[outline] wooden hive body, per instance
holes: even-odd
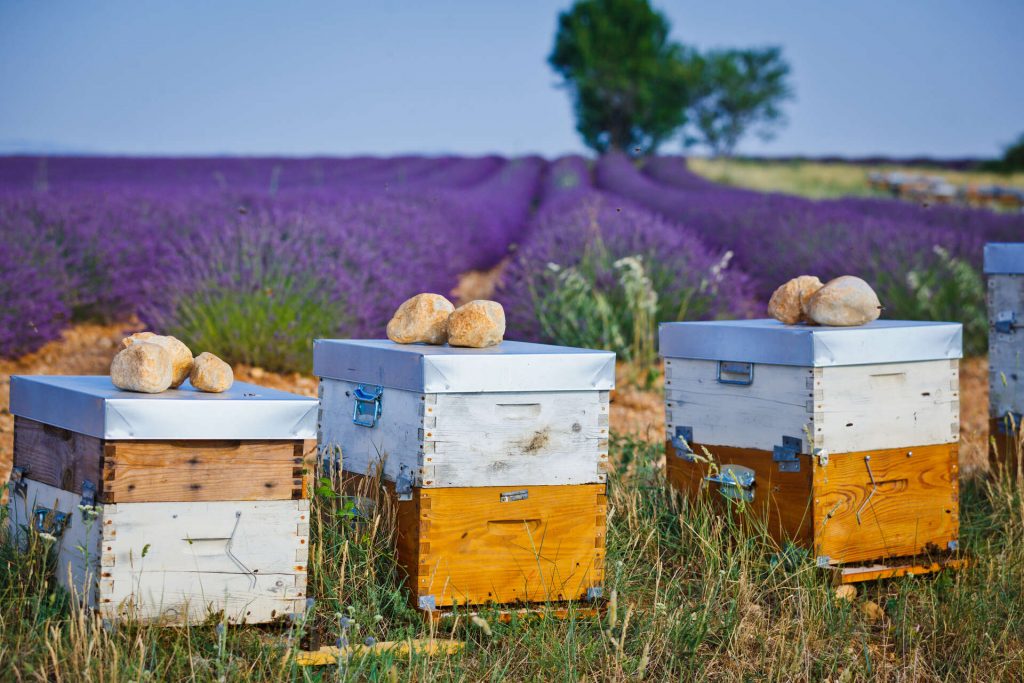
[[[398,557],[407,574],[412,603],[423,610],[470,604],[562,601],[598,596],[603,579],[605,496],[608,438],[608,394],[613,382],[614,355],[573,350],[509,342],[490,350],[398,346],[387,342],[337,342],[315,349],[315,371],[320,377],[319,441],[323,462],[332,468],[340,464],[347,478],[381,477],[398,511]],[[418,364],[409,376],[380,379],[383,384],[367,385],[366,378],[376,379],[392,363],[390,354],[416,354],[422,352],[443,357],[443,381],[430,382],[430,369]],[[558,378],[555,364],[576,362],[577,366]],[[461,363],[478,363],[470,371],[462,370]],[[360,355],[368,348],[385,355]],[[373,395],[380,409],[366,402]]]
[[[780,356],[787,364],[763,362],[808,341],[790,333],[821,334],[833,328],[787,328],[763,321],[747,321],[754,334],[787,334],[780,348],[773,350],[762,337],[751,348],[752,361],[733,360],[742,354],[743,344],[728,345],[728,338],[748,334],[740,322],[727,327],[714,340],[730,354],[721,361],[673,356],[672,339],[662,338],[666,376],[667,476],[671,484],[690,496],[709,489],[731,500],[743,500],[778,542],[793,541],[811,550],[821,566],[944,553],[957,547],[959,527],[958,449],[959,431],[959,360],[941,355],[958,355],[959,330],[949,330],[950,340],[939,335],[916,351],[905,338],[910,359],[881,356],[881,362],[870,362],[871,329],[852,346],[860,355],[856,364],[843,365],[843,346],[826,335],[822,348],[829,350],[831,361],[796,355]],[[685,354],[704,355],[700,343],[680,349]],[[892,325],[880,329],[879,344],[897,331]],[[901,331],[914,337],[916,327]]]
[[[81,422],[92,434],[35,420],[27,415],[56,421],[54,413],[38,410],[39,403],[26,399],[42,389],[48,406],[74,405],[90,387],[40,386],[43,378],[17,378],[11,395],[15,422],[14,475],[9,503],[12,528],[21,540],[33,533],[48,533],[57,549],[57,580],[104,617],[173,623],[198,622],[220,612],[230,622],[262,623],[302,610],[305,599],[309,535],[309,512],[304,471],[304,455],[316,449],[309,438],[189,439],[191,426],[180,424],[167,427],[184,438],[108,438],[109,421]],[[280,436],[309,437],[315,433],[315,402],[274,392],[299,412],[289,412]],[[164,402],[157,413],[154,405],[119,407],[132,417],[131,428],[141,436],[152,434],[154,416],[160,425],[175,420],[173,406]],[[189,401],[194,391],[180,390],[163,400]],[[244,402],[216,408],[245,414]],[[240,385],[237,390],[255,396],[264,389]],[[101,383],[108,378],[68,378]],[[100,398],[94,405],[102,408],[109,400]],[[309,415],[295,424],[295,415]]]
[[[993,438],[991,454],[994,459],[1015,468],[1020,456],[1017,435],[1024,412],[1024,244],[1005,244],[995,243],[985,245],[985,270],[987,278],[987,303],[989,335],[988,341],[990,416],[990,434]]]

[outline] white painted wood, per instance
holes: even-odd
[[[834,366],[819,368],[755,364],[753,384],[746,386],[718,383],[716,361],[670,358],[666,364],[666,414],[667,438],[674,436],[676,426],[692,427],[694,443],[750,448],[771,451],[786,435],[803,439],[802,452],[809,453],[814,446],[837,453],[953,442],[959,439],[959,405],[958,360],[942,360],[855,366]]]
[[[383,461],[384,477],[394,482],[405,472],[416,485],[426,488],[447,487],[512,486],[601,483],[606,477],[608,426],[608,392],[593,391],[450,394],[421,394],[385,388],[380,421],[373,429],[356,425],[352,421],[354,383],[321,379],[320,449],[329,455],[333,447],[340,446],[346,472],[373,474]]]
[[[9,503],[12,528],[24,540],[24,528],[31,523],[33,509],[44,507],[71,513],[72,522],[58,539],[57,580],[76,595],[83,597],[105,617],[180,622],[187,618],[194,623],[220,611],[231,622],[261,623],[304,608],[309,538],[309,502],[305,500],[225,502],[122,503],[97,507],[98,515],[90,525],[79,509],[80,495],[29,480],[26,497],[12,496]]]
[[[748,387],[717,382],[717,361],[672,359],[666,361],[666,424],[668,439],[674,435],[676,426],[692,427],[693,441],[701,444],[752,448],[771,451],[775,445],[781,445],[783,435],[804,439],[804,452],[810,452],[806,435],[812,428],[813,371],[809,368],[775,365],[755,365],[754,380]]]
[[[99,579],[99,559],[101,551],[101,520],[98,516],[87,515],[80,509],[81,495],[27,479],[26,496],[10,495],[8,503],[11,532],[23,548],[33,523],[35,510],[41,508],[58,511],[72,516],[62,535],[56,537],[57,558],[55,573],[58,583],[69,591],[79,602],[95,607],[97,600],[97,583]]]
[[[988,275],[989,362],[990,416],[1001,417],[1010,412],[1024,414],[1024,276],[1004,274]],[[1021,328],[1009,333],[996,332],[994,326],[997,315],[1004,311],[1013,311]]]

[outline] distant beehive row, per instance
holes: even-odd
[[[918,175],[899,172],[869,172],[868,176],[869,186],[875,190],[888,193],[898,198],[931,203],[960,203],[972,206],[985,206],[1016,210],[1024,209],[1024,190],[1011,187],[989,184],[971,184],[964,186],[958,186],[939,176]]]

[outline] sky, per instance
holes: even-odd
[[[570,99],[547,64],[558,12],[570,6],[569,0],[286,1],[0,0],[0,153],[175,155],[331,155],[424,153],[557,155],[585,150],[574,129]],[[722,0],[707,2],[659,0],[653,4],[671,20],[675,40],[702,48],[781,45],[792,66],[796,98],[785,107],[789,124],[769,143],[751,137],[740,144],[741,154],[993,156],[1024,131],[1024,5],[1021,0]],[[661,151],[682,151],[674,140]]]

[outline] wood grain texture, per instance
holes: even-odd
[[[932,553],[945,553],[949,542],[959,538],[958,446],[953,443],[908,448],[891,449],[832,455],[826,465],[815,464],[813,485],[814,507],[814,555],[828,558],[833,563],[844,563],[892,557],[909,557]]]
[[[705,448],[710,452],[718,466],[732,464],[743,466],[755,470],[754,500],[748,503],[750,511],[766,524],[767,532],[781,545],[790,540],[808,547],[812,542],[813,518],[810,500],[812,479],[809,457],[802,457],[801,472],[780,472],[770,452],[752,449],[691,444],[695,452],[703,455]],[[673,444],[669,441],[666,445],[666,474],[670,484],[688,496],[700,495],[709,491],[719,506],[740,504],[718,495],[719,485],[703,480],[713,470],[710,463],[689,461],[677,456]]]
[[[717,379],[717,361],[670,358],[666,360],[666,416],[667,438],[671,438],[677,426],[692,427],[694,440],[700,443],[771,451],[786,436],[802,439],[802,453],[809,453],[816,447],[835,453],[856,452],[873,448],[893,448],[925,443],[955,443],[959,437],[959,361],[946,360],[812,368],[806,367],[755,364],[751,385],[722,384]]]
[[[990,468],[994,471],[999,470],[1015,474],[1022,463],[1021,455],[1024,451],[1024,445],[1019,442],[1021,425],[1005,416],[1000,418],[990,418],[989,423],[989,456]]]
[[[595,391],[452,394],[425,394],[389,389],[384,390],[381,417],[375,428],[362,427],[352,422],[354,383],[322,378],[321,391],[320,441],[322,450],[328,453],[340,446],[345,472],[371,474],[383,463],[384,478],[394,482],[405,471],[422,488],[603,483],[606,477],[608,426],[608,393]]]
[[[142,502],[206,502],[224,500],[285,500],[301,498],[303,494],[303,441],[128,441],[106,442],[105,447],[102,499],[107,503]]]
[[[381,484],[397,517],[397,555],[407,575],[412,604],[416,606],[420,597],[432,595],[438,608],[473,604],[559,601],[584,599],[589,588],[603,585],[607,505],[604,485],[414,489],[411,501],[396,501],[391,482]],[[366,477],[346,474],[346,490],[351,494],[368,491]],[[501,494],[526,490],[527,499],[501,503]]]
[[[101,486],[101,462],[103,454],[103,441],[97,438],[48,425],[15,415],[14,452],[14,466],[26,468],[26,477],[53,487],[80,494],[83,481],[88,480],[97,486]]]

